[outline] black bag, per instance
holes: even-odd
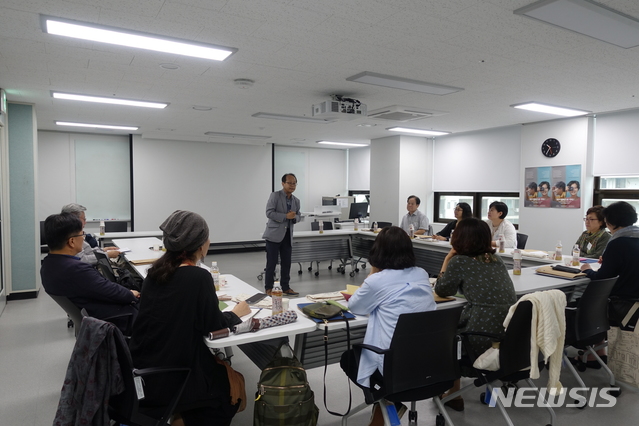
[[[304,368],[293,354],[291,358],[282,356],[282,348],[285,344],[292,354],[292,351],[284,341],[276,351],[275,356],[263,370],[259,379],[254,408],[254,426],[269,426],[276,425],[299,426],[315,426],[318,420],[319,410],[314,401],[314,394],[308,383]]]
[[[136,279],[130,271],[121,267],[117,267],[115,271],[116,278],[118,283],[124,287],[130,290],[141,291],[141,282]]]

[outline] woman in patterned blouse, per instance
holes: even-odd
[[[495,250],[491,245],[491,234],[488,224],[476,218],[468,218],[460,221],[457,225],[451,240],[452,248],[445,259],[435,286],[435,292],[440,296],[449,296],[461,292],[468,302],[465,306],[460,319],[459,331],[485,332],[500,335],[504,333],[503,322],[510,306],[516,302],[515,290],[508,271],[500,257],[495,254]],[[491,339],[478,336],[470,336],[466,350],[473,359],[491,347]],[[459,397],[446,404],[457,411],[463,410],[463,400]],[[462,367],[462,374],[467,376],[472,374],[472,370]],[[459,379],[449,393],[459,390]]]
[[[579,238],[576,243],[580,249],[580,257],[592,258],[599,259],[611,237],[610,233],[606,229],[603,213],[604,208],[599,204],[588,209],[586,217],[584,218],[586,229]]]

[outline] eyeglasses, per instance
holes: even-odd
[[[587,218],[582,219],[586,222],[599,221],[598,219],[593,219],[589,218],[585,217]]]
[[[297,182],[285,182],[286,184],[292,186],[296,186],[297,184]]]
[[[572,186],[567,189],[570,191],[574,191],[578,190],[578,188],[574,186]]]
[[[83,230],[82,234],[74,235],[70,236],[69,238],[83,237],[85,237],[86,234]]]

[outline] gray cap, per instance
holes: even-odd
[[[209,236],[209,229],[207,223],[199,214],[190,211],[176,210],[159,226],[163,233],[164,244],[167,250],[180,252],[183,251],[193,251],[204,244]]]

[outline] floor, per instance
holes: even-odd
[[[59,394],[74,341],[73,329],[67,329],[66,314],[42,291],[36,299],[9,302],[0,319],[0,426],[50,426],[55,415]],[[639,389],[622,384],[622,394],[613,408],[586,408],[582,410],[563,406],[555,409],[558,417],[557,424],[601,425],[611,421],[619,425],[635,424],[639,413]],[[305,269],[298,275],[293,267],[291,287],[302,294],[341,290],[348,284],[360,284],[368,271],[363,269],[352,277],[338,273],[334,267],[330,272],[323,263],[318,277]],[[260,289],[263,283],[256,278],[264,266],[265,254],[255,253],[209,255],[205,262],[216,260],[223,274],[230,273]],[[481,404],[478,396],[484,389],[474,389],[465,395],[466,409],[461,413],[449,411],[452,421],[457,425],[506,424],[498,410]],[[244,374],[249,400],[247,409],[235,417],[233,425],[250,425],[252,421],[252,403],[250,399],[254,394],[260,371],[242,352],[236,349],[232,367]],[[331,388],[328,394],[328,406],[331,411],[343,412],[347,409],[349,390],[346,378],[338,366],[332,365],[328,369],[327,382]],[[338,426],[342,419],[328,414],[323,405],[323,367],[307,370],[310,385],[315,393],[315,403],[320,408],[319,425]],[[550,421],[545,409],[533,407],[507,410],[516,425],[546,424]],[[417,403],[419,424],[434,425],[437,413],[431,400]],[[587,386],[598,387],[608,386],[603,370],[587,370],[582,376]],[[367,409],[353,417],[348,423],[355,426],[368,424],[370,413]],[[577,384],[564,368],[561,379],[563,384],[569,388]],[[351,391],[354,407],[364,400],[358,388],[354,387]],[[542,371],[542,376],[536,383],[543,387],[546,377]]]

